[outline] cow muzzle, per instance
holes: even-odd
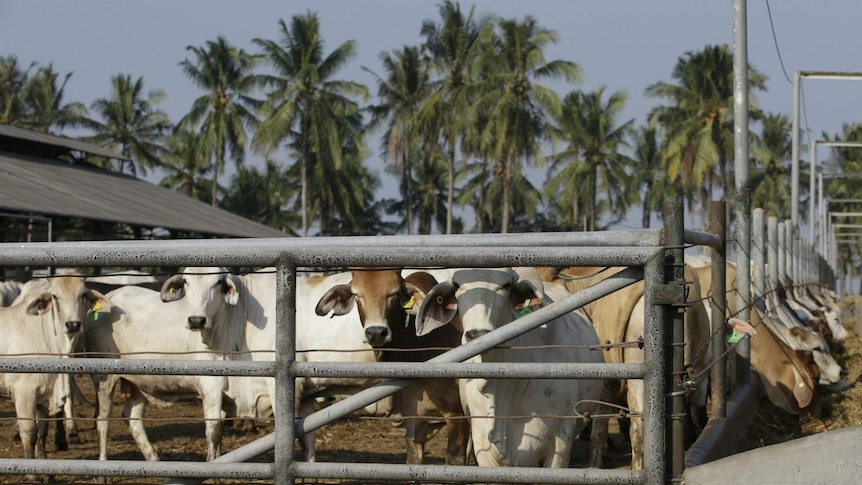
[[[66,321],[64,324],[66,334],[76,334],[81,332],[82,328],[82,324],[81,320],[74,320],[72,321]]]
[[[191,330],[202,330],[206,327],[207,318],[204,316],[188,316],[188,328]]]
[[[365,338],[372,347],[380,347],[390,342],[391,340],[391,333],[388,327],[380,326],[370,326],[365,329]]]

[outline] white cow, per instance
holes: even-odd
[[[595,380],[461,379],[461,390],[466,412],[471,416],[471,434],[477,461],[480,466],[540,466],[560,468],[568,466],[572,441],[585,424],[581,419],[572,419],[576,408],[580,412],[592,412],[595,407],[584,400],[599,400],[605,383]],[[470,341],[514,321],[517,314],[566,297],[567,293],[561,288],[543,285],[537,272],[533,268],[467,269],[455,272],[451,280],[439,283],[428,293],[419,310],[417,331],[423,334],[451,321],[457,313],[461,318],[464,330],[463,341]],[[524,349],[492,349],[473,359],[478,362],[528,362],[537,363],[576,362],[603,363],[602,352],[583,347],[599,344],[596,332],[588,320],[579,312],[572,312],[512,340],[506,344]]]
[[[74,349],[76,340],[82,332],[84,315],[96,302],[108,308],[109,304],[101,293],[86,288],[83,277],[65,274],[48,279],[32,281],[22,287],[22,292],[11,306],[0,308],[0,333],[4,334],[0,342],[0,354],[9,356],[52,357],[67,355]],[[20,436],[25,458],[45,458],[45,427],[41,428],[37,437],[36,417],[44,418],[47,411],[59,408],[68,397],[69,389],[56,374],[33,374],[9,373],[0,375],[0,395],[14,399]]]
[[[274,269],[270,268],[244,275],[232,275],[224,268],[187,268],[165,281],[161,294],[164,301],[185,299],[189,314],[186,319],[188,329],[199,332],[207,346],[227,359],[271,361],[275,358],[275,329],[276,279]],[[375,362],[374,351],[364,340],[358,313],[355,309],[343,317],[353,321],[317,316],[314,307],[326,291],[333,286],[350,282],[351,273],[341,273],[330,276],[301,276],[297,278],[296,299],[296,358],[297,362],[316,361],[343,362]],[[229,379],[229,395],[236,403],[238,417],[258,418],[274,405],[274,378],[235,377]],[[374,383],[376,379],[318,378],[297,378],[296,393],[300,416],[313,412],[314,398],[351,394]],[[308,432],[301,441],[308,461],[314,461],[314,435]],[[335,351],[311,351],[314,349],[330,349]]]
[[[184,327],[188,317],[188,310],[184,301],[162,303],[159,292],[136,286],[125,286],[109,292],[106,296],[113,305],[111,309],[91,312],[86,323],[85,339],[87,356],[94,357],[131,359],[218,360],[223,357],[208,351],[200,337],[187,331]],[[146,460],[154,461],[159,459],[157,452],[148,439],[142,420],[148,403],[163,405],[183,399],[200,397],[206,422],[207,460],[213,460],[221,454],[223,396],[227,386],[227,378],[220,376],[208,376],[120,375],[93,375],[97,387],[98,411],[99,460],[107,460],[107,440],[113,403],[112,394],[117,382],[124,378],[123,394],[127,396],[123,414],[127,419],[130,432]]]

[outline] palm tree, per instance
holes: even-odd
[[[580,80],[580,68],[575,62],[560,60],[546,61],[543,51],[547,46],[558,41],[556,32],[540,27],[533,16],[526,16],[522,21],[512,20],[498,20],[496,36],[492,45],[493,51],[483,53],[483,64],[486,74],[486,78],[474,84],[481,96],[478,102],[479,108],[487,110],[488,122],[483,128],[481,134],[482,152],[491,156],[497,163],[496,176],[501,179],[501,195],[502,213],[500,227],[502,233],[507,233],[511,206],[510,181],[519,176],[522,165],[539,156],[539,141],[548,136],[548,118],[559,118],[562,102],[553,90],[539,83],[540,80],[563,78],[570,82]]]
[[[662,126],[664,133],[662,150],[665,167],[669,177],[681,179],[681,188],[688,194],[694,193],[702,205],[711,200],[716,184],[726,195],[733,186],[732,174],[728,172],[728,156],[733,150],[733,58],[729,47],[725,44],[707,46],[701,51],[689,51],[679,58],[671,76],[678,84],[659,82],[646,87],[646,96],[668,99],[672,104],[656,107],[650,115],[650,124]],[[765,90],[766,77],[750,66],[747,80],[749,90]],[[756,98],[751,94],[750,99],[752,118],[757,118]]]
[[[468,135],[473,122],[468,114],[472,105],[465,89],[475,78],[471,72],[481,52],[482,44],[491,32],[490,23],[484,19],[474,19],[474,6],[465,17],[459,3],[446,0],[439,5],[440,24],[428,19],[422,23],[421,34],[425,39],[423,47],[428,54],[431,68],[439,77],[434,83],[433,91],[425,102],[420,118],[429,120],[433,126],[440,127],[440,139],[445,146],[447,170],[446,234],[452,234],[456,150],[459,140]]]
[[[662,204],[669,194],[677,193],[673,186],[663,169],[657,129],[653,127],[645,126],[637,130],[635,137],[635,146],[633,155],[634,167],[633,173],[635,180],[640,181],[638,189],[643,195],[641,204],[642,208],[642,227],[646,229],[651,227],[651,217],[654,212],[661,214]]]
[[[582,216],[584,230],[596,230],[596,223],[600,214],[597,210],[600,190],[604,190],[606,195],[605,201],[612,214],[622,218],[628,210],[635,191],[629,189],[633,183],[627,169],[633,165],[633,159],[621,153],[621,149],[629,146],[625,139],[631,130],[633,119],[618,125],[617,119],[625,104],[626,96],[624,92],[618,91],[612,93],[605,104],[602,99],[606,88],[602,87],[591,93],[572,91],[565,97],[558,121],[558,135],[568,144],[562,152],[555,154],[550,173],[564,164],[564,169],[550,177],[546,192],[550,199],[559,202],[564,198],[572,198],[572,225],[578,229],[578,215]],[[583,214],[578,214],[578,207],[583,207]]]
[[[167,146],[162,159],[163,167],[169,173],[160,182],[161,186],[173,189],[197,200],[209,203],[213,192],[211,184],[212,180],[208,173],[212,168],[207,151],[202,146],[200,138],[196,133],[189,129],[178,128],[167,139]]]
[[[791,172],[790,161],[792,144],[791,135],[792,131],[790,119],[785,115],[769,113],[762,118],[762,132],[760,136],[752,139],[751,147],[752,163],[750,184],[753,189],[752,198],[752,206],[762,208],[767,212],[783,219],[790,213],[791,205],[790,180]]]
[[[320,34],[320,23],[316,14],[309,12],[304,15],[292,16],[290,26],[280,19],[280,42],[255,38],[254,43],[261,48],[275,74],[258,76],[258,82],[270,89],[267,99],[262,108],[264,118],[251,141],[256,150],[270,154],[286,141],[299,155],[301,194],[302,236],[308,235],[308,179],[314,163],[327,164],[338,169],[343,162],[344,141],[357,146],[362,144],[361,135],[347,119],[360,111],[354,97],[368,98],[368,89],[359,83],[332,79],[338,70],[357,54],[354,41],[345,41],[328,55],[324,55],[324,44]],[[345,133],[350,135],[346,140]]]
[[[143,76],[133,82],[130,74],[119,74],[111,78],[112,92],[108,98],[100,98],[91,103],[90,110],[102,119],[89,119],[84,121],[83,126],[97,133],[89,139],[100,145],[117,148],[124,158],[118,171],[123,172],[125,159],[132,161],[131,169],[133,176],[139,172],[145,176],[146,170],[162,165],[161,157],[164,150],[164,140],[172,126],[166,113],[154,107],[166,97],[162,90],[152,90],[144,97]]]
[[[221,35],[213,41],[207,41],[205,46],[188,46],[187,50],[193,54],[193,60],[186,59],[180,63],[184,72],[191,81],[207,93],[194,100],[189,113],[179,122],[182,127],[198,127],[202,137],[203,146],[210,147],[213,151],[209,155],[212,161],[212,205],[217,206],[218,175],[223,172],[228,151],[238,167],[243,163],[247,139],[246,128],[258,125],[252,110],[258,106],[258,102],[248,95],[255,85],[251,71],[258,59],[233,46]]]
[[[265,167],[265,171],[261,172],[255,167],[239,167],[233,177],[230,185],[222,201],[223,208],[234,213],[271,227],[284,231],[289,231],[290,223],[290,214],[283,209],[292,196],[288,188],[295,185],[288,177],[287,173],[281,169],[271,160],[267,160]]]
[[[0,56],[0,124],[17,125],[27,119],[25,95],[26,87],[30,78],[30,71],[35,68],[36,64],[32,63],[25,69],[20,66],[16,56]]]
[[[375,77],[378,89],[377,95],[381,102],[368,108],[372,115],[369,128],[374,128],[386,122],[386,130],[380,145],[384,154],[393,163],[393,169],[400,178],[400,189],[404,202],[403,206],[408,234],[413,234],[414,229],[413,216],[413,168],[420,150],[421,126],[414,118],[421,104],[429,94],[429,74],[424,65],[418,47],[404,47],[403,50],[381,54],[385,74],[381,77],[368,69],[363,68]]]
[[[86,117],[86,107],[80,103],[63,103],[66,85],[73,73],[68,73],[63,76],[62,83],[58,84],[60,74],[53,70],[53,66],[38,67],[36,63],[32,63],[23,70],[15,56],[0,57],[0,123],[14,125],[42,132],[50,132],[53,127],[61,128],[76,125],[81,119]]]

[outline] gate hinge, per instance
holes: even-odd
[[[659,284],[654,287],[653,301],[657,304],[664,305],[670,305],[680,307],[686,307],[688,289],[685,283],[669,283],[667,284]]]

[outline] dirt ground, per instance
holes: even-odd
[[[824,392],[822,396],[824,415],[819,419],[801,420],[780,411],[763,399],[760,403],[749,436],[739,444],[743,450],[772,444],[823,431],[862,423],[862,348],[853,323],[846,317],[855,318],[854,307],[845,312],[845,326],[851,329],[851,337],[833,350],[845,370],[848,387],[842,391]],[[390,420],[372,416],[358,414],[317,431],[316,441],[318,462],[405,463],[404,430],[392,425]],[[201,411],[198,402],[181,402],[165,408],[151,406],[146,414],[148,435],[163,460],[201,461],[205,459],[204,425],[201,421]],[[98,459],[98,449],[93,406],[88,403],[77,405],[75,418],[81,434],[82,444],[70,444],[68,451],[57,451],[49,436],[48,457],[59,459]],[[143,460],[124,422],[119,419],[123,399],[115,392],[114,421],[110,429],[109,456],[117,460]],[[10,401],[1,401],[0,406],[0,458],[18,458],[22,456],[20,444],[12,439],[16,428],[14,409]],[[611,447],[607,457],[607,467],[627,468],[631,459],[628,439],[620,433],[616,420],[611,420]],[[272,423],[262,422],[256,432],[247,432],[228,425],[223,442],[223,452],[230,451],[273,431]],[[441,432],[426,445],[426,463],[443,465],[445,454],[445,430]],[[577,438],[573,452],[571,466],[582,467],[587,465],[589,442]],[[54,479],[59,483],[97,483],[94,477],[59,476]],[[120,484],[163,483],[163,479],[118,478],[113,481]],[[93,400],[92,386],[88,377],[80,376],[76,380],[86,396]],[[23,476],[0,476],[0,483],[21,483]],[[365,483],[323,480],[314,483]],[[272,454],[260,457],[261,461],[272,462]],[[225,480],[219,483],[237,483]]]

